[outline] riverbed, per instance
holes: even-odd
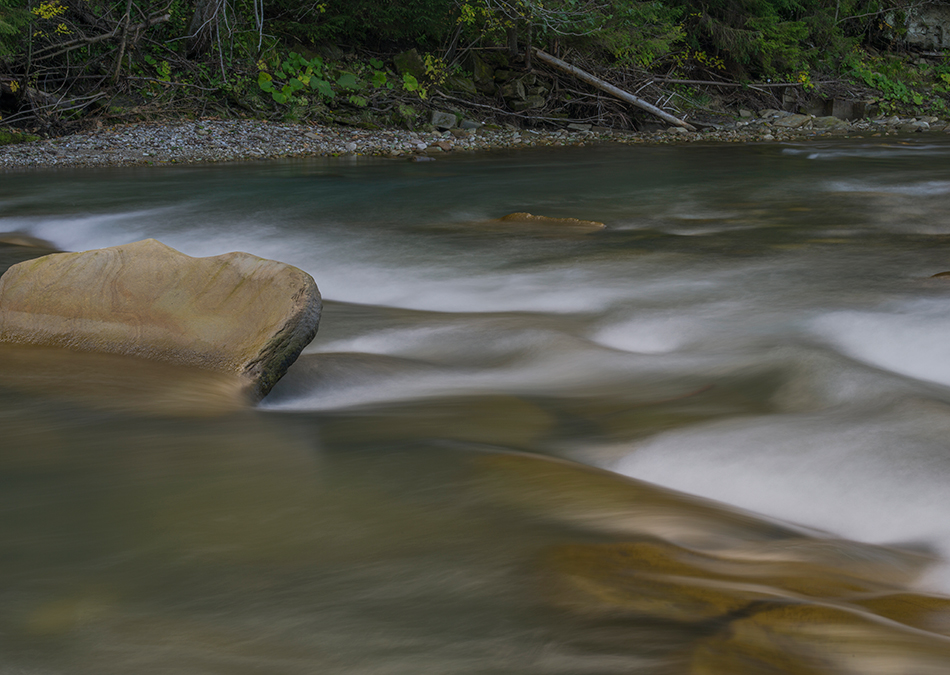
[[[326,303],[318,336],[269,396],[253,410],[217,405],[212,388],[137,364],[62,354],[12,359],[22,377],[0,379],[0,671],[32,673],[693,673],[939,673],[950,669],[946,595],[950,590],[950,318],[950,255],[950,141],[919,135],[764,144],[614,145],[454,154],[429,163],[351,156],[208,166],[119,168],[5,175],[0,183],[0,231],[18,231],[64,250],[85,250],[153,237],[193,257],[241,250],[296,265],[314,276]],[[597,232],[497,222],[512,211],[604,222]],[[877,607],[897,595],[939,607],[932,624],[917,623]],[[817,635],[754,617],[789,608],[816,613]],[[678,562],[643,571],[644,547]],[[686,577],[723,601],[683,591]],[[848,655],[827,645],[837,626]]]

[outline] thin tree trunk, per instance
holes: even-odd
[[[622,100],[647,111],[659,117],[668,123],[685,128],[691,131],[696,131],[695,127],[682,120],[671,115],[644,100],[629,93],[587,72],[569,64],[539,49],[533,49],[534,55],[543,62],[553,66],[585,82]]]
[[[450,66],[453,65],[459,41],[463,27],[463,25],[460,21],[451,39],[444,58],[445,63]]]
[[[533,25],[529,19],[526,31],[525,67],[525,69],[530,71],[532,67],[533,43]]]
[[[513,25],[506,28],[507,46],[509,56],[513,57],[517,56],[519,52],[518,47],[517,27]]]
[[[121,71],[122,61],[125,55],[127,44],[129,26],[131,19],[132,0],[128,0],[126,10],[122,20],[121,41],[118,55],[113,76],[113,82],[117,83],[119,79]]]

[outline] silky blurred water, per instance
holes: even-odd
[[[241,250],[297,265],[314,276],[326,302],[318,336],[258,409],[190,414],[155,403],[175,376],[94,363],[64,386],[54,376],[24,389],[13,377],[0,381],[0,673],[682,673],[672,655],[687,636],[662,624],[597,625],[551,609],[535,573],[538,556],[555,543],[611,539],[617,533],[544,506],[525,508],[487,488],[478,458],[513,451],[570,459],[753,512],[768,520],[869,544],[902,545],[937,556],[916,589],[950,593],[950,329],[950,280],[930,276],[950,269],[950,142],[917,139],[845,139],[796,145],[598,147],[455,156],[428,163],[348,158],[226,165],[8,174],[0,177],[0,229],[44,238],[61,250],[85,250],[153,237],[194,257]],[[489,222],[516,211],[602,221],[606,230],[587,234]],[[213,395],[201,389],[185,408]]]

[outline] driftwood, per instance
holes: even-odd
[[[649,112],[659,117],[668,123],[685,128],[691,131],[696,131],[696,128],[683,120],[679,119],[642,99],[627,92],[587,72],[569,64],[539,49],[533,49],[534,55],[541,61],[557,68],[617,98]]]

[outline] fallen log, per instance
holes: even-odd
[[[619,99],[636,106],[653,114],[671,124],[685,128],[690,131],[696,131],[695,127],[684,121],[669,114],[644,100],[609,83],[593,75],[543,51],[535,48],[533,52],[538,59],[567,73]]]

